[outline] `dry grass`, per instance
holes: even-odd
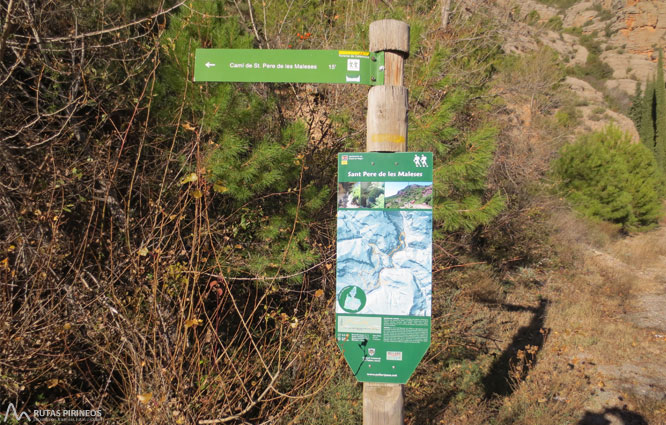
[[[651,424],[666,424],[666,402],[652,397],[659,395],[660,382],[666,381],[664,348],[666,343],[655,336],[655,330],[639,328],[630,322],[628,314],[637,308],[634,301],[637,296],[656,287],[653,278],[663,272],[664,230],[659,230],[623,240],[614,228],[588,222],[567,211],[554,215],[554,240],[558,254],[569,257],[564,261],[570,267],[545,271],[538,269],[519,269],[504,277],[511,287],[502,286],[502,302],[506,305],[533,305],[539,295],[550,300],[543,329],[549,334],[541,350],[529,345],[519,349],[511,359],[507,378],[511,381],[511,393],[480,404],[473,415],[462,404],[448,407],[440,417],[443,423],[470,424],[486,423],[501,424],[573,424],[583,420],[599,420],[603,418],[642,419]],[[487,327],[499,344],[500,350],[505,350],[508,342],[530,319],[530,312],[495,312],[494,320],[501,325]],[[479,278],[467,289],[473,301],[481,301],[496,293],[496,287],[486,279]],[[488,360],[482,356],[475,361],[487,372]],[[528,281],[546,282],[543,288],[521,283]],[[642,391],[653,391],[653,396],[647,395]]]
[[[617,240],[611,235],[603,250],[592,250],[579,259],[579,266],[566,273],[558,273],[549,289],[557,301],[552,306],[547,323],[551,330],[550,351],[554,350],[556,356],[567,362],[566,375],[572,378],[571,387],[576,387],[574,376],[581,369],[587,377],[583,399],[589,399],[584,404],[588,415],[601,415],[606,408],[612,415],[615,408],[626,408],[641,416],[649,423],[666,423],[666,402],[652,399],[644,394],[638,395],[631,393],[638,390],[641,379],[646,381],[649,388],[651,380],[660,381],[659,370],[663,370],[666,360],[663,354],[663,344],[653,338],[654,331],[638,328],[630,322],[627,313],[637,308],[634,301],[637,295],[654,289],[656,283],[644,271],[646,267],[657,267],[663,254],[663,229],[626,239]],[[642,370],[642,375],[633,376],[627,371]]]
[[[473,269],[467,275],[468,283],[463,290],[472,300],[482,303],[491,304],[498,304],[502,302],[505,296],[505,289],[495,276],[492,275],[488,270],[478,269]]]
[[[610,251],[615,256],[623,261],[627,264],[636,269],[645,269],[653,267],[666,267],[666,229],[661,229],[656,231],[644,234],[638,234],[614,244]]]
[[[551,425],[566,423],[575,423],[579,418],[583,405],[582,401],[588,397],[585,392],[586,382],[583,372],[573,373],[569,371],[566,363],[556,356],[547,353],[543,353],[539,362],[527,378],[516,390],[512,395],[504,400],[498,411],[497,420],[498,424],[519,424],[530,425],[534,424]]]
[[[554,231],[553,236],[554,247],[558,250],[558,254],[564,254],[568,253],[581,255],[585,247],[589,246],[599,248],[605,247],[620,236],[618,227],[609,223],[592,221],[571,210],[569,206],[562,201],[554,206],[555,208],[549,220]]]

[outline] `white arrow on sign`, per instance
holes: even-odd
[[[204,65],[208,68],[216,66],[216,64],[208,62]]]

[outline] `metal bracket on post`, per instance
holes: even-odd
[[[385,56],[384,52],[380,51],[381,52],[371,52],[370,55],[371,62],[370,65],[370,85],[375,86],[380,85],[384,85],[385,81]]]

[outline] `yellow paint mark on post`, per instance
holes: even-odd
[[[398,144],[402,144],[405,143],[405,137],[401,135],[395,134],[371,134],[370,137],[371,141],[377,143],[382,142],[386,142]]]

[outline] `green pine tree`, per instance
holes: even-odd
[[[636,87],[634,96],[632,98],[632,102],[629,113],[629,117],[631,118],[640,134],[641,130],[641,119],[643,98],[643,94],[640,82],[636,82]]]
[[[192,83],[191,69],[196,48],[211,46],[218,48],[252,48],[253,37],[242,29],[236,18],[226,12],[224,1],[197,0],[192,9],[199,11],[195,15],[187,8],[174,15],[161,40],[165,54],[161,58],[155,99],[157,115],[167,135],[177,132],[176,144],[181,139],[186,146],[195,131],[173,128],[174,117],[181,114],[199,134],[204,149],[206,178],[215,199],[211,204],[208,215],[224,223],[222,230],[214,236],[220,262],[227,265],[226,274],[253,276],[261,278],[282,274],[295,274],[312,264],[319,255],[311,242],[309,230],[329,196],[328,185],[314,183],[318,176],[311,174],[305,165],[308,136],[305,126],[299,122],[291,122],[281,116],[277,100],[270,90],[256,90],[246,84],[216,83]],[[184,155],[180,160],[186,173],[192,166]],[[209,16],[230,16],[210,20]]]
[[[648,228],[656,225],[662,213],[660,197],[663,177],[650,150],[641,144],[631,143],[631,137],[614,126],[609,126],[599,132],[583,135],[574,143],[564,147],[554,165],[555,170],[562,180],[562,186],[566,196],[581,212],[590,217],[616,223],[626,231]]]
[[[646,87],[641,105],[641,115],[639,136],[644,145],[654,152],[655,120],[654,114],[655,98],[655,84],[652,78],[649,78],[646,83]]]
[[[655,146],[654,151],[657,163],[662,170],[666,169],[666,88],[664,80],[663,59],[663,52],[660,48],[658,56],[657,71],[655,86],[655,115],[656,119],[655,126]]]
[[[434,97],[428,100],[433,103],[427,114],[423,114],[410,120],[410,141],[413,140],[412,149],[419,150],[432,150],[435,154],[435,170],[434,174],[435,200],[434,217],[441,225],[443,231],[470,231],[481,225],[487,224],[505,208],[505,198],[498,192],[489,192],[487,182],[488,171],[493,162],[496,143],[497,131],[492,125],[485,123],[473,128],[463,130],[459,124],[466,112],[473,104],[473,99],[484,90],[483,86],[461,88],[447,76],[440,75],[453,53],[439,47],[419,71],[421,78],[430,83],[415,88],[410,96],[423,96],[424,88],[430,85],[443,88],[448,94],[444,97]],[[468,65],[471,69],[480,64],[470,59]]]
[[[651,152],[639,144],[629,143],[622,143],[623,155],[627,162],[627,167],[630,172],[627,184],[627,190],[631,197],[631,207],[635,217],[635,222],[631,225],[636,228],[647,228],[655,226],[662,214],[662,204],[660,200],[663,195],[664,180],[662,172],[658,168],[655,160]]]

